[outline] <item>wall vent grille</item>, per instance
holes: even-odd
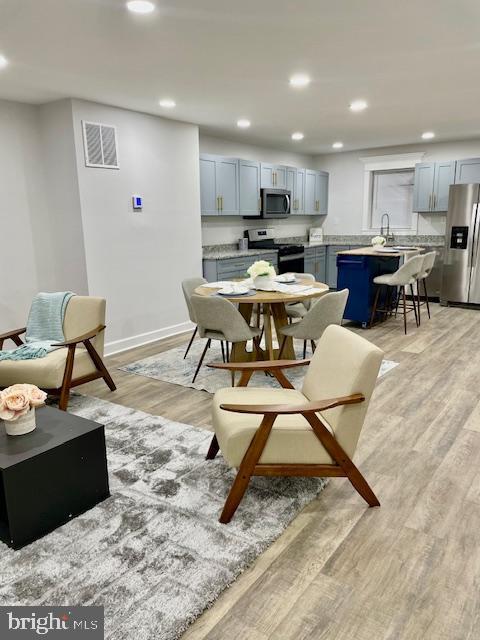
[[[87,167],[119,169],[118,159],[116,127],[115,126],[83,121],[83,131],[85,158],[85,163]]]

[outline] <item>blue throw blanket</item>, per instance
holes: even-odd
[[[64,342],[63,324],[67,305],[73,294],[72,292],[59,292],[55,293],[39,293],[33,299],[29,314],[26,331],[25,344],[11,351],[0,351],[0,360],[25,360],[44,357],[56,347],[53,343]]]

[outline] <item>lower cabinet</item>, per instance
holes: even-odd
[[[212,282],[237,278],[247,277],[247,270],[256,260],[265,260],[272,263],[275,268],[278,272],[278,255],[276,252],[249,256],[244,256],[236,258],[218,259],[203,259],[203,274],[207,281]]]
[[[326,247],[322,246],[323,247],[307,247],[305,250],[305,258],[304,269],[305,273],[309,273],[314,275],[316,281],[326,283]]]
[[[337,254],[340,251],[348,250],[352,247],[348,246],[335,245],[331,245],[327,247],[326,268],[326,283],[330,288],[335,289],[337,288],[337,266],[336,262]]]

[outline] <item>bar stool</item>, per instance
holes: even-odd
[[[401,293],[403,300],[404,331],[407,335],[407,312],[414,311],[417,327],[419,323],[413,287],[422,271],[424,257],[420,255],[411,258],[404,263],[398,270],[393,273],[381,275],[374,278],[373,281],[378,287],[375,295],[370,322],[370,328],[373,324],[376,313],[380,312],[386,315],[390,314],[394,311],[391,305],[386,303],[384,308],[378,308],[379,295],[382,287],[387,286],[388,299],[391,299],[389,287],[399,288],[396,306],[398,310],[398,304]],[[406,286],[410,286],[412,301],[412,306],[407,306],[405,288]]]
[[[423,254],[423,263],[422,268],[417,280],[417,292],[418,302],[419,322],[420,320],[420,306],[426,305],[429,320],[431,316],[430,313],[428,296],[426,283],[426,279],[430,274],[434,266],[436,258],[436,251],[433,251]],[[424,291],[425,298],[424,302],[421,302],[420,293],[420,282],[422,282]]]

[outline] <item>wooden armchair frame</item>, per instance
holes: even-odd
[[[105,329],[105,325],[99,325],[97,328],[80,336],[65,341],[60,343],[54,343],[58,347],[66,347],[68,350],[62,384],[59,389],[44,389],[48,394],[55,395],[59,395],[59,409],[66,411],[68,405],[70,394],[70,390],[75,387],[102,377],[111,391],[116,390],[116,386],[101,358],[91,341],[95,337]],[[76,348],[76,346],[83,343],[97,371],[75,379],[72,378]],[[5,340],[10,339],[18,346],[22,346],[23,342],[19,336],[25,332],[27,328],[23,328],[0,335],[0,349],[2,349]]]
[[[243,458],[219,519],[224,524],[230,522],[247,489],[251,476],[257,475],[264,476],[347,477],[355,489],[371,507],[380,506],[378,499],[359,470],[332,434],[318,412],[343,405],[359,403],[366,400],[361,393],[348,396],[306,403],[302,405],[247,405],[221,404],[220,408],[226,411],[249,414],[262,414],[263,418]],[[259,464],[259,460],[265,447],[277,416],[300,414],[307,420],[315,434],[329,455],[334,460],[334,464]],[[293,386],[283,373],[281,369],[308,365],[310,360],[278,360],[261,362],[213,364],[207,365],[213,368],[235,371],[241,371],[241,377],[237,386],[246,386],[255,371],[268,371],[275,376],[283,388],[293,389]],[[214,434],[206,458],[214,459],[219,450],[218,440]]]

